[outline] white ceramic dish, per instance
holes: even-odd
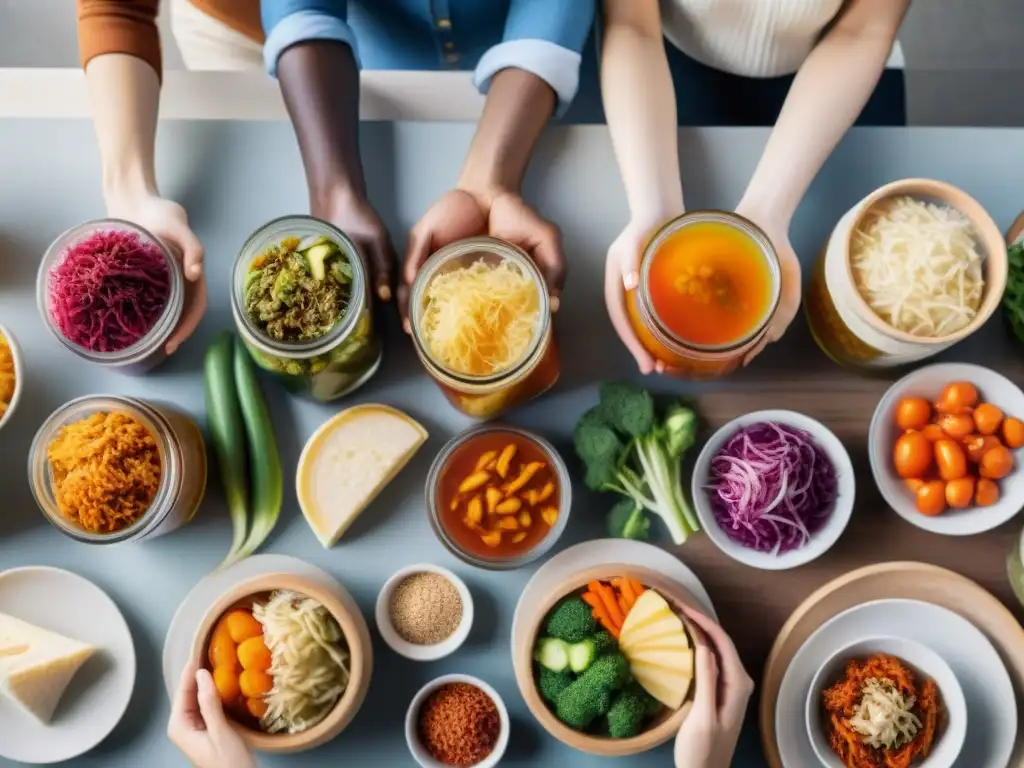
[[[974,384],[983,400],[999,406],[1006,415],[1024,419],[1024,392],[1006,377],[985,367],[962,363],[940,363],[918,369],[894,383],[879,402],[869,428],[869,458],[874,479],[884,499],[897,514],[915,526],[934,533],[957,536],[978,534],[994,528],[1008,521],[1024,507],[1024,472],[1021,467],[1022,451],[1014,451],[1016,468],[1009,476],[999,481],[1000,499],[996,504],[986,507],[947,510],[935,517],[923,515],[916,508],[912,494],[895,472],[892,459],[892,451],[900,432],[894,414],[898,400],[908,396],[920,396],[933,401],[947,384],[957,381],[966,381]]]
[[[22,352],[15,336],[6,326],[0,325],[0,335],[6,338],[14,362],[15,387],[12,399],[4,413],[0,418],[0,431],[10,421],[18,406],[24,386],[24,364]]]
[[[960,682],[969,715],[966,738],[955,768],[1007,768],[1017,737],[1017,704],[1010,676],[998,653],[983,633],[958,614],[944,608],[916,600],[890,599],[864,603],[837,614],[816,630],[796,653],[785,673],[779,690],[774,727],[782,765],[807,766],[820,765],[808,735],[802,712],[815,674],[838,649],[866,636],[883,635],[900,637],[926,645],[944,659]]]
[[[691,484],[691,492],[695,509],[703,530],[717,547],[734,560],[752,567],[767,570],[781,570],[797,567],[813,561],[831,548],[846,528],[853,510],[855,494],[855,477],[849,454],[834,433],[818,421],[800,413],[784,410],[764,410],[750,413],[732,420],[715,432],[701,450],[694,467]],[[813,534],[805,546],[777,555],[752,549],[732,540],[720,527],[715,517],[706,488],[711,461],[724,444],[742,428],[756,423],[773,421],[806,431],[831,459],[837,475],[838,491],[835,507],[822,528]]]
[[[918,674],[918,684],[928,677],[936,683],[947,717],[946,726],[934,742],[927,758],[918,763],[918,768],[951,768],[960,754],[966,737],[968,722],[967,708],[961,684],[948,664],[938,654],[919,642],[900,637],[883,636],[865,638],[841,647],[824,662],[815,675],[807,692],[805,703],[805,721],[810,741],[820,763],[827,768],[845,768],[844,764],[832,750],[826,737],[825,719],[822,704],[822,692],[842,676],[847,661],[851,659],[864,659],[876,653],[884,653],[899,658]]]
[[[484,760],[476,764],[473,768],[492,768],[498,764],[506,751],[509,739],[510,720],[505,704],[497,692],[490,685],[475,677],[462,674],[450,674],[436,678],[421,688],[413,698],[407,712],[405,722],[405,736],[410,751],[417,763],[423,768],[446,768],[446,764],[440,762],[433,758],[423,745],[418,734],[418,714],[425,700],[436,690],[445,684],[464,683],[478,687],[492,699],[498,711],[500,722],[500,733],[493,750]]]
[[[390,577],[381,590],[376,601],[375,616],[378,630],[385,642],[393,651],[406,658],[417,661],[434,661],[449,655],[459,648],[465,641],[470,631],[474,617],[474,606],[471,594],[463,580],[446,568],[428,563],[406,566]],[[435,573],[449,580],[459,593],[462,603],[462,616],[459,624],[453,633],[443,641],[430,645],[418,645],[405,640],[396,631],[390,617],[390,604],[395,590],[404,579],[412,575],[425,572]]]
[[[49,567],[26,567],[0,572],[0,611],[38,626],[95,646],[98,650],[78,671],[64,695],[51,723],[45,726],[26,715],[5,697],[0,696],[0,758],[35,764],[57,763],[81,756],[103,741],[121,720],[131,699],[136,677],[136,657],[131,633],[118,607],[106,593],[87,579],[67,571]]]

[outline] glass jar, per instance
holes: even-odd
[[[552,387],[560,376],[560,363],[551,320],[550,299],[543,276],[532,260],[524,251],[509,243],[490,237],[476,237],[455,242],[435,252],[422,266],[411,289],[410,314],[413,341],[420,360],[452,405],[469,416],[483,420],[495,418],[516,406],[536,397]],[[495,264],[508,260],[531,280],[538,295],[539,323],[529,349],[521,360],[508,369],[484,376],[474,376],[452,370],[434,358],[424,338],[422,325],[427,290],[436,276],[467,266],[481,260]]]
[[[65,347],[84,359],[127,374],[138,375],[151,369],[166,359],[166,343],[178,324],[184,305],[184,279],[179,261],[161,241],[142,227],[120,219],[101,219],[83,223],[68,230],[56,238],[44,254],[38,271],[36,288],[38,309],[46,326]],[[157,246],[167,261],[170,280],[169,295],[163,314],[146,335],[130,346],[114,352],[96,352],[81,346],[67,339],[54,322],[51,313],[50,270],[61,261],[70,247],[103,230],[135,233],[139,238]]]
[[[781,293],[781,271],[777,255],[768,237],[753,223],[741,216],[730,212],[709,210],[688,212],[664,224],[651,238],[642,254],[639,285],[626,293],[627,312],[633,328],[645,349],[679,376],[692,379],[709,379],[724,376],[737,368],[747,353],[757,345],[767,331],[778,305]],[[675,334],[659,316],[652,297],[651,267],[656,254],[665,242],[686,227],[709,223],[724,225],[737,231],[750,240],[767,264],[771,282],[768,310],[747,334],[733,342],[723,345],[703,345],[691,343]]]
[[[1014,546],[1008,558],[1008,574],[1011,585],[1016,596],[1022,605],[1024,605],[1024,529],[1022,529],[1019,540],[1015,542]]]
[[[232,308],[237,330],[258,366],[279,375],[290,389],[310,394],[317,401],[328,402],[352,393],[370,379],[380,366],[383,350],[372,316],[372,295],[369,289],[366,269],[355,245],[346,235],[330,224],[309,216],[293,215],[272,220],[252,234],[237,256],[233,271]],[[253,261],[271,246],[291,237],[301,239],[324,237],[338,246],[352,273],[351,295],[342,316],[326,335],[310,341],[292,342],[271,338],[253,319],[245,308],[246,281]]]
[[[116,395],[94,395],[72,400],[54,412],[37,431],[29,450],[28,479],[36,502],[51,524],[65,534],[79,541],[91,544],[108,544],[152,538],[174,531],[191,521],[197,511],[205,492],[207,476],[207,458],[202,433],[192,419],[174,407]],[[57,505],[47,451],[62,427],[82,420],[98,412],[126,414],[142,423],[156,440],[161,466],[160,484],[151,504],[134,524],[114,533],[99,534],[86,531],[67,519]]]

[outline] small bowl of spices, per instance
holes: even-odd
[[[446,766],[461,766],[467,768],[490,768],[500,762],[508,745],[510,724],[507,708],[501,698],[493,688],[478,678],[461,674],[452,674],[437,678],[422,688],[412,700],[406,718],[406,739],[412,755],[422,768],[442,768]]]
[[[431,564],[419,564],[405,567],[394,574],[385,584],[378,597],[375,613],[378,628],[387,645],[398,654],[415,661],[433,661],[451,654],[463,644],[472,626],[474,612],[472,598],[468,588],[460,578],[447,569]]]

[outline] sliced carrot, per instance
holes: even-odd
[[[592,608],[592,616],[614,637],[618,637],[619,631],[610,617],[600,597],[588,591],[582,594],[580,598]]]
[[[627,601],[626,597],[620,593],[617,597],[617,601],[618,605],[624,616],[628,614],[630,610],[630,606]]]
[[[645,592],[645,587],[639,582],[630,578],[630,583],[637,598]]]
[[[629,579],[624,578],[619,580],[617,586],[628,607],[625,610],[626,614],[630,610],[638,597],[635,593]]]
[[[586,604],[593,608],[599,608],[601,605],[600,599],[590,591],[582,593],[581,598]]]
[[[610,619],[617,629],[621,628],[624,618],[611,588],[602,582],[596,580],[588,583],[588,589],[599,597],[601,601],[608,613]]]

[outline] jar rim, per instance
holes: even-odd
[[[650,237],[641,256],[640,279],[637,291],[640,306],[662,343],[681,349],[706,353],[730,353],[750,345],[765,333],[775,314],[781,299],[781,266],[773,244],[761,228],[742,215],[728,211],[713,209],[704,209],[686,212],[663,223]],[[732,228],[750,238],[769,267],[772,297],[768,307],[760,321],[747,334],[731,343],[715,345],[699,344],[683,339],[671,330],[662,320],[653,304],[650,289],[650,275],[654,258],[662,244],[671,236],[688,227],[706,223],[718,223]]]
[[[170,511],[176,499],[181,472],[181,459],[170,424],[156,408],[141,399],[112,394],[82,396],[69,401],[55,410],[43,423],[34,436],[28,452],[28,479],[36,504],[50,523],[61,532],[81,542],[92,544],[112,544],[140,538],[163,520]],[[52,496],[52,479],[47,451],[58,430],[70,423],[76,422],[98,412],[119,412],[127,413],[139,420],[156,440],[161,467],[160,485],[155,496],[141,516],[131,525],[112,533],[95,534],[84,530],[65,519]]]
[[[41,260],[36,282],[37,306],[46,326],[62,345],[79,356],[90,361],[111,366],[129,366],[139,362],[161,348],[176,328],[184,308],[184,278],[180,262],[160,238],[136,223],[117,218],[101,218],[87,221],[69,228],[56,237],[47,248]],[[67,339],[54,323],[50,310],[49,274],[52,268],[62,261],[69,248],[88,235],[105,229],[130,231],[158,247],[167,264],[170,282],[168,299],[163,312],[151,329],[136,342],[120,350],[105,352],[91,350]]]
[[[274,218],[260,226],[248,237],[236,256],[232,274],[231,305],[236,324],[248,343],[267,354],[298,359],[308,359],[328,352],[357,327],[367,295],[367,276],[366,267],[357,246],[344,232],[329,222],[305,214],[292,214]],[[284,237],[284,231],[293,236],[323,235],[335,241],[353,270],[352,290],[345,311],[328,333],[318,338],[302,342],[290,342],[273,339],[257,326],[244,307],[244,284],[249,265],[268,242]]]

